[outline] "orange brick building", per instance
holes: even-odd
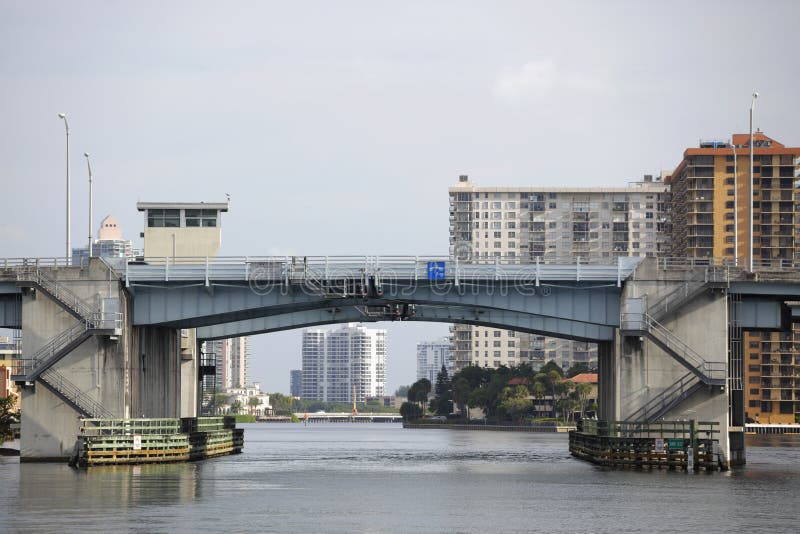
[[[788,147],[758,131],[753,136],[753,185],[750,184],[750,134],[735,134],[730,142],[701,142],[699,148],[686,148],[682,160],[666,182],[671,186],[672,256],[726,258],[746,267],[780,267],[800,264],[800,147]],[[745,420],[763,423],[793,423],[800,418],[800,329],[796,328],[782,332],[745,332],[731,343],[732,361],[743,361],[741,372]],[[752,218],[752,256],[750,251]],[[753,201],[750,207],[751,189]]]

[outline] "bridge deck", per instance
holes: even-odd
[[[448,257],[427,256],[294,256],[290,257],[225,257],[203,258],[149,258],[139,262],[108,261],[128,284],[154,282],[201,281],[208,283],[215,281],[238,281],[243,282],[278,281],[293,283],[311,280],[361,279],[366,276],[386,280],[443,280],[457,282],[461,280],[503,280],[536,283],[540,281],[603,281],[621,283],[632,273],[641,258],[622,257],[588,261],[579,257],[572,260],[526,262],[521,258],[503,257],[466,261]]]

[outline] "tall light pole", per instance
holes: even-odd
[[[92,242],[93,226],[92,209],[93,205],[92,186],[92,171],[90,161],[90,153],[83,153],[86,159],[88,171],[89,191],[89,236],[88,257],[91,258],[92,256],[92,248],[93,240]]]
[[[66,265],[70,265],[71,246],[70,237],[70,165],[70,159],[69,140],[70,132],[67,117],[65,113],[59,113],[58,117],[64,120],[66,135],[66,252],[65,257],[66,261]]]
[[[759,93],[755,92],[752,95],[750,111],[749,154],[750,171],[749,172],[750,187],[749,218],[749,271],[753,272],[754,259],[753,257],[754,249],[753,223],[754,215],[753,203],[754,199],[753,156],[754,152],[753,141],[753,127],[755,103]]]

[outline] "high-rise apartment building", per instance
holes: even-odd
[[[758,131],[753,137],[753,166],[752,205],[750,201],[750,134],[734,134],[730,142],[718,141],[701,142],[699,147],[686,149],[682,160],[667,181],[671,188],[671,208],[673,224],[673,256],[727,258],[749,268],[751,259],[754,267],[800,261],[800,205],[797,201],[800,190],[800,148],[786,146]],[[742,377],[741,386],[734,380],[732,386],[742,392],[745,418],[764,423],[792,423],[800,413],[800,385],[797,380],[800,369],[800,330],[795,328],[782,332],[744,332],[741,339],[731,339],[731,362],[741,362],[742,370],[734,369],[734,376]]]
[[[301,397],[302,393],[302,370],[290,370],[290,396],[295,397]]]
[[[646,175],[643,180],[622,188],[486,187],[480,187],[469,181],[467,176],[461,176],[458,183],[449,189],[450,203],[450,253],[463,261],[488,262],[500,257],[520,262],[551,261],[573,262],[579,257],[587,261],[625,256],[654,256],[667,249],[666,186],[661,179]],[[596,361],[596,346],[588,343],[560,340],[484,327],[455,325],[453,329],[454,363],[456,371],[470,364],[493,367],[531,363],[535,368],[552,359],[566,368],[575,363]]]
[[[417,380],[425,378],[435,385],[437,376],[443,365],[451,375],[453,371],[452,348],[452,342],[447,338],[443,338],[438,340],[421,342],[417,343]]]
[[[247,383],[247,372],[249,357],[249,346],[247,336],[219,340],[205,341],[204,354],[214,354],[216,363],[216,391],[222,391],[234,388],[245,388]]]
[[[386,381],[386,361],[387,355],[386,330],[369,328],[352,323],[335,330],[311,329],[303,331],[302,346],[302,398],[332,402],[352,402],[354,391],[356,402],[364,402],[367,397],[384,396]]]
[[[113,215],[108,215],[101,222],[97,233],[97,237],[92,244],[92,257],[113,258],[121,258],[134,259],[134,254],[131,241],[123,238],[121,229],[116,219]],[[72,265],[84,265],[88,259],[88,245],[85,247],[72,249]]]

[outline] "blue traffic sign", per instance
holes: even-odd
[[[445,262],[428,262],[427,264],[428,280],[445,280]]]

